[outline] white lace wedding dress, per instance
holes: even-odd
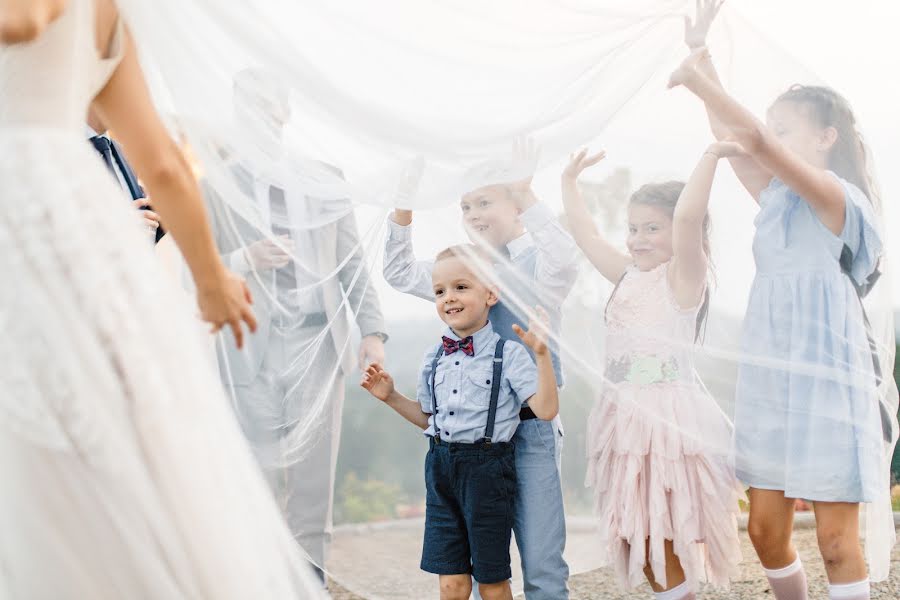
[[[197,324],[163,275],[128,203],[83,135],[87,106],[112,73],[121,54],[123,28],[118,27],[110,59],[101,59],[95,49],[93,0],[70,0],[65,13],[34,43],[0,48],[0,513],[0,598],[47,600],[204,598],[217,600],[316,598],[319,586],[289,534],[242,437],[196,333]]]

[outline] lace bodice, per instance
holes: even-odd
[[[678,306],[668,282],[667,274],[669,263],[665,263],[649,271],[642,271],[630,266],[611,299],[606,314],[607,329],[606,374],[614,382],[626,381],[642,384],[691,379],[693,371],[692,354],[699,306],[691,309],[683,309]]]
[[[0,127],[44,127],[77,131],[81,136],[90,102],[104,86],[121,59],[123,48],[123,28],[121,20],[117,25],[109,50],[109,58],[101,58],[96,49],[94,29],[95,16],[94,0],[71,0],[64,13],[57,18],[38,39],[29,43],[0,47],[0,94],[3,98],[0,108]]]

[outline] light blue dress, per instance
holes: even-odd
[[[735,408],[735,444],[737,477],[753,488],[783,490],[786,496],[821,501],[867,502],[875,499],[881,462],[881,428],[873,368],[860,302],[849,277],[840,270],[839,259],[845,243],[853,253],[852,278],[862,285],[875,269],[883,246],[870,201],[860,189],[835,175],[846,190],[846,220],[840,236],[834,235],[816,216],[809,204],[776,178],[761,194],[753,250],[757,270],[745,318]]]

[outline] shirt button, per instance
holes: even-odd
[[[455,364],[456,365],[458,366],[460,363],[459,361],[456,361]]]
[[[457,393],[457,391],[455,388],[452,392],[455,394]]]
[[[454,411],[450,411],[449,413],[452,417],[454,415]]]
[[[486,384],[490,384],[491,382],[490,380],[486,380]]]

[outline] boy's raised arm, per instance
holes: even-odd
[[[396,209],[387,220],[388,230],[383,259],[383,275],[388,284],[398,291],[416,296],[429,301],[434,301],[431,272],[433,267],[433,261],[421,261],[416,259],[412,246],[411,236],[412,232],[412,211]]]

